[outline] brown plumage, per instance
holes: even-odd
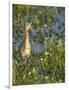
[[[27,22],[23,25],[24,35],[24,39],[20,49],[20,53],[23,60],[24,57],[29,57],[31,53],[31,47],[29,39],[29,32],[28,32],[31,28],[31,24]]]

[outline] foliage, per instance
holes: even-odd
[[[46,39],[47,37],[47,48],[42,52],[38,54],[34,54],[32,53],[30,58],[28,58],[28,64],[26,64],[25,60],[22,60],[19,62],[16,57],[16,52],[14,46],[13,47],[13,67],[12,84],[15,85],[20,85],[33,84],[50,83],[61,83],[65,82],[65,53],[64,36],[64,28],[62,32],[57,33],[53,31],[51,27],[53,23],[59,22],[60,20],[59,21],[53,18],[56,16],[62,12],[62,13],[64,12],[64,8],[58,7],[47,7],[49,6],[45,7],[41,6],[37,7],[39,6],[24,5],[20,5],[14,4],[13,7],[13,45],[16,40],[17,40],[19,29],[21,30],[23,28],[19,25],[21,25],[25,22],[20,20],[26,20],[32,22],[33,31],[34,29],[38,30],[38,28],[42,28],[47,32],[48,32]],[[44,41],[43,37],[41,40],[42,41]],[[44,44],[46,42],[45,40]],[[44,34],[43,35],[44,37]]]

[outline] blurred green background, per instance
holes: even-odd
[[[13,4],[12,9],[13,7],[13,15],[12,13],[13,21],[13,54],[13,59],[12,57],[13,64],[12,62],[13,67],[12,79],[12,84],[15,85],[20,85],[35,84],[52,83],[61,83],[65,82],[65,9],[64,7],[60,7],[44,6],[25,5],[17,4]],[[32,49],[31,58],[30,56],[29,61],[27,65],[26,64],[25,60],[21,60],[19,50],[20,44],[22,43],[24,36],[23,29],[22,25],[23,25],[25,21],[32,22],[32,30],[29,32],[30,36],[30,41]]]

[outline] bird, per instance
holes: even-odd
[[[29,31],[31,28],[31,23],[25,22],[23,26],[24,34],[24,39],[21,45],[20,50],[20,54],[22,59],[26,58],[24,57],[29,58],[31,54],[31,46],[29,38]]]
[[[22,25],[21,30],[19,28],[18,36],[16,40],[14,40],[13,47],[15,52],[14,53],[14,59],[15,57],[18,61],[19,62],[21,63],[22,60],[26,61],[27,63],[27,61],[30,62],[31,62],[32,55],[37,55],[41,53],[46,49],[47,49],[47,42],[48,44],[47,39],[45,39],[46,34],[45,37],[44,34],[46,30],[41,29],[37,30],[33,29],[32,23],[27,21],[28,22],[24,22]],[[44,39],[42,38],[44,37]]]

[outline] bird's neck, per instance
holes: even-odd
[[[25,30],[24,36],[25,34],[24,39],[25,48],[27,48],[27,46],[28,46],[30,42],[29,41],[29,32]]]
[[[29,39],[29,33],[26,29],[24,35],[25,33],[25,40],[28,39]]]

